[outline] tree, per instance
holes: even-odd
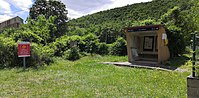
[[[186,46],[189,42],[188,38],[186,37],[191,35],[189,34],[191,33],[187,33],[188,31],[184,28],[189,27],[190,27],[185,21],[186,18],[183,12],[180,7],[177,6],[172,9],[171,9],[161,17],[161,23],[165,24],[166,28],[167,28],[166,30],[167,36],[168,34],[169,45],[168,45],[171,57],[175,57],[183,54],[185,51]]]
[[[198,0],[193,0],[194,6],[193,5],[189,14],[188,13],[191,23],[192,21],[192,26],[196,28],[195,29],[197,32],[199,29],[199,4]]]
[[[68,19],[67,17],[68,11],[67,13],[66,7],[61,1],[53,0],[48,0],[50,1],[44,0],[35,0],[34,4],[33,5],[30,9],[29,17],[32,19],[37,20],[39,15],[44,15],[47,20],[48,18],[49,20],[50,16],[55,16],[56,18],[54,22],[55,25],[56,23],[57,30],[55,35],[52,35],[58,37],[59,37],[65,34],[67,30],[67,28],[66,23]],[[53,32],[52,34],[54,34]]]
[[[44,15],[39,15],[37,20],[35,21],[32,19],[28,19],[28,20],[27,24],[22,25],[21,28],[22,32],[24,31],[26,32],[22,33],[19,32],[15,34],[16,39],[20,37],[20,39],[25,39],[23,38],[31,40],[31,38],[33,42],[40,43],[44,44],[44,45],[53,41],[54,39],[55,41],[55,36],[52,36],[57,34],[55,34],[57,30],[55,23],[54,25],[54,22],[56,17],[50,16],[49,19],[46,19]]]

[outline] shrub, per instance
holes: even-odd
[[[99,41],[96,35],[95,35],[91,33],[87,34],[89,35],[83,36],[82,40],[79,45],[80,51],[83,52],[92,53],[90,54],[95,53],[96,53],[97,49],[97,47],[96,49],[98,42],[99,44]]]
[[[17,43],[11,38],[4,38],[2,35],[0,38],[0,66],[3,67],[13,67],[19,64],[20,63],[20,59],[18,58],[17,49]]]
[[[28,64],[30,66],[40,66],[46,64],[48,65],[49,64],[54,61],[52,59],[52,58],[54,54],[54,50],[48,46],[39,45],[34,43],[31,43],[31,55],[28,59],[27,65]]]
[[[65,51],[63,56],[64,58],[65,59],[74,61],[80,59],[80,55],[79,51],[77,47],[73,47],[69,49],[70,50]]]
[[[113,43],[111,49],[111,54],[113,55],[117,55],[122,56],[127,55],[126,41],[121,37],[117,39],[116,42]]]
[[[105,43],[98,43],[97,46],[97,52],[95,53],[102,55],[107,55],[109,52],[109,46]]]
[[[79,46],[79,45],[82,40],[83,39],[79,36],[75,35],[74,36],[70,36],[68,40],[69,40],[68,43],[68,47],[70,47]]]
[[[39,43],[41,43],[43,40],[41,37],[29,30],[23,31],[17,30],[19,31],[17,31],[10,36],[16,41],[21,40],[27,40],[27,39],[32,42]]]
[[[64,52],[65,51],[69,49],[68,42],[69,44],[69,40],[68,36],[62,36],[61,38],[55,39],[57,40],[49,45],[54,51],[54,55],[57,56],[62,56]]]
[[[4,38],[2,35],[0,38],[0,67],[11,67],[22,66],[23,64],[23,59],[18,57],[18,53],[17,53],[18,51],[17,42],[15,42],[12,38],[6,37],[8,38]],[[37,43],[31,43],[31,56],[26,59],[27,60],[26,65],[29,66],[40,66],[46,64],[50,64],[48,63],[52,62],[52,58],[54,51],[50,47],[36,44]]]
[[[57,39],[55,39],[57,40],[49,45],[54,51],[54,55],[57,56],[62,56],[66,50],[70,49],[71,46],[72,48],[71,43],[74,42],[78,42],[76,43],[78,46],[81,41],[81,37],[79,36],[63,36],[61,37]]]
[[[170,53],[171,57],[175,57],[181,55],[185,52],[186,47],[186,43],[184,39],[184,37],[181,33],[181,30],[180,30],[176,28],[175,30],[175,27],[172,27],[172,29],[170,28],[169,27],[166,31],[168,38],[168,46]]]

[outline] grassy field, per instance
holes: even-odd
[[[55,63],[49,66],[36,69],[31,68],[24,70],[19,68],[7,69],[0,69],[0,97],[42,97],[64,97],[62,98],[71,97],[81,98],[94,97],[101,97],[99,98],[109,97],[136,98],[186,98],[186,78],[191,72],[171,72],[155,70],[120,67],[109,65],[100,64],[99,62],[108,61],[127,61],[127,57],[107,56],[103,57],[99,56],[92,57],[85,57],[80,60],[73,62],[60,59],[56,59]]]

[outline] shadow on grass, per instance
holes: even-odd
[[[161,67],[172,70],[175,70],[180,67],[186,64],[188,60],[189,61],[191,58],[186,55],[182,55],[182,56],[170,58],[164,65],[161,65]]]

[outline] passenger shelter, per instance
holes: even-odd
[[[170,55],[169,50],[167,45],[168,43],[167,37],[164,25],[148,25],[146,26],[140,26],[124,28],[125,30],[126,37],[127,41],[127,45],[128,61],[132,63],[151,63],[157,65],[159,65],[163,63],[169,59],[170,57]]]

